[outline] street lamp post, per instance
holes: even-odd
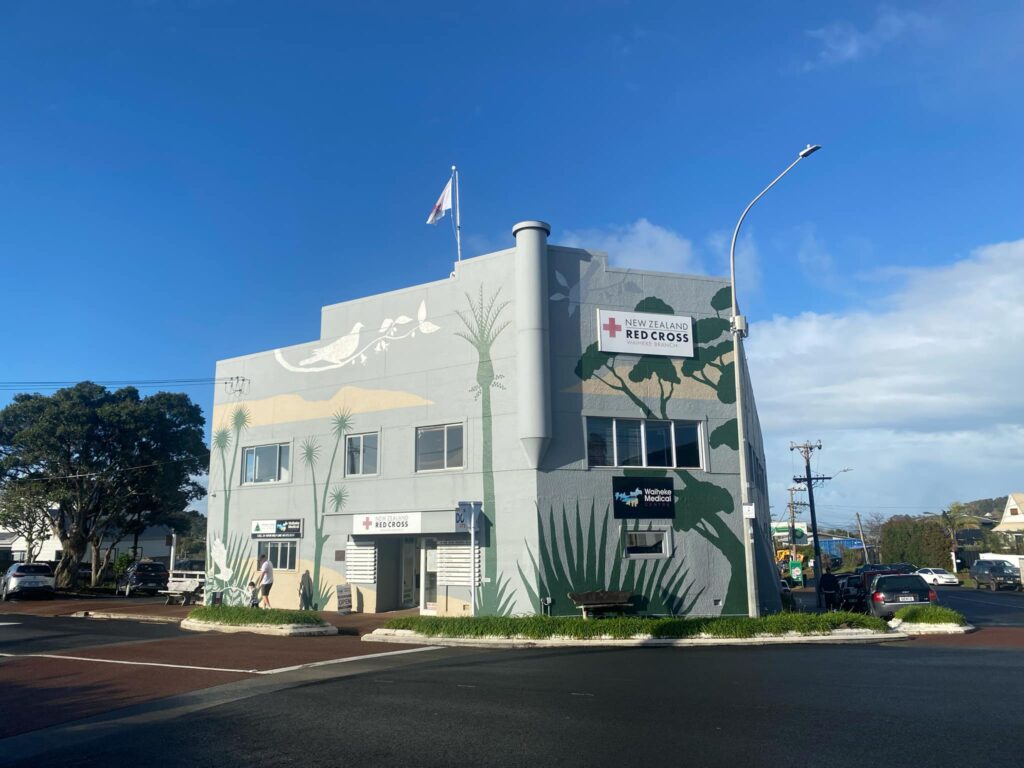
[[[747,334],[746,318],[739,314],[736,290],[735,267],[735,248],[742,223],[753,206],[776,184],[803,159],[820,149],[820,145],[809,145],[799,153],[797,158],[747,205],[736,224],[730,247],[730,279],[732,299],[731,329],[734,342],[734,363],[741,502],[743,510],[744,548],[749,616],[756,617],[760,615],[756,574],[754,570],[754,557],[753,540],[755,519],[746,517],[746,509],[750,502],[750,492],[747,462],[747,446],[743,407],[743,361],[742,340]]]

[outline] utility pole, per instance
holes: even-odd
[[[786,490],[788,490],[790,497],[788,505],[790,520],[791,560],[796,560],[797,556],[796,531],[795,520],[797,513],[797,507],[806,506],[805,502],[799,502],[795,501],[794,494],[803,489],[796,487],[791,487]]]
[[[862,542],[864,557],[864,564],[870,564],[870,560],[866,541],[859,513],[858,511],[855,515],[861,540]]]
[[[816,517],[813,487],[815,482],[822,482],[833,478],[822,476],[812,476],[810,462],[813,451],[823,449],[820,440],[815,443],[806,442],[802,444],[791,443],[790,450],[798,450],[805,460],[805,476],[794,476],[794,482],[804,484],[808,495],[808,503],[811,521],[811,532],[814,539],[816,604],[819,611],[823,609],[821,582],[822,563]]]

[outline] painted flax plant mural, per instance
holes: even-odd
[[[610,390],[625,395],[647,419],[669,420],[668,407],[675,389],[685,376],[713,389],[718,400],[725,404],[735,403],[734,360],[724,361],[734,348],[731,338],[721,339],[729,330],[729,321],[719,314],[731,305],[730,289],[726,287],[716,293],[709,302],[716,315],[695,321],[696,356],[679,364],[669,357],[641,356],[624,376],[617,364],[617,354],[600,351],[596,342],[588,346],[574,370],[579,379],[598,381]],[[696,478],[688,470],[673,469],[683,486],[675,495],[676,515],[672,523],[676,531],[694,531],[719,550],[731,565],[731,575],[722,610],[725,615],[746,613],[746,600],[743,544],[724,517],[736,511],[732,494],[724,488]],[[736,419],[721,424],[708,437],[712,449],[723,445],[738,450]],[[647,297],[634,307],[637,312],[675,314],[674,309],[657,297]],[[656,396],[649,399],[657,405],[649,404],[632,386],[648,381],[656,385]],[[663,474],[658,470],[644,469],[646,475]]]
[[[539,562],[527,545],[533,572],[537,574],[537,590],[519,565],[519,573],[534,607],[539,611],[541,597],[552,598],[551,611],[553,615],[570,615],[577,612],[567,593],[597,590],[629,591],[634,597],[636,610],[641,613],[659,615],[678,615],[688,613],[704,590],[699,590],[691,596],[695,584],[686,585],[689,573],[680,558],[631,559],[623,561],[616,521],[612,520],[608,507],[600,514],[593,503],[585,528],[577,501],[572,527],[568,508],[563,505],[560,515],[556,515],[554,505],[549,509],[547,522],[538,512],[539,533]],[[615,553],[609,568],[607,555],[610,542]],[[557,532],[560,519],[563,546],[559,547]],[[633,521],[633,530],[641,530],[639,521]]]
[[[348,497],[347,491],[342,484],[331,488],[332,477],[339,449],[343,444],[346,433],[351,429],[352,423],[351,415],[346,411],[338,411],[331,418],[331,432],[333,443],[325,477],[322,484],[318,487],[316,475],[316,468],[319,461],[321,448],[318,440],[313,437],[306,438],[300,449],[301,459],[310,473],[312,494],[314,530],[313,535],[314,551],[312,580],[314,591],[314,605],[321,610],[325,608],[332,595],[332,585],[321,579],[321,571],[324,547],[331,534],[324,534],[325,521],[329,501],[332,512],[337,513],[342,510]]]
[[[492,348],[499,335],[510,325],[510,321],[501,318],[508,305],[509,301],[499,301],[499,289],[486,298],[481,284],[476,302],[468,292],[466,298],[468,306],[467,311],[455,310],[465,329],[454,334],[466,341],[477,351],[478,361],[475,384],[471,390],[481,403],[483,501],[483,511],[490,538],[489,546],[485,549],[483,577],[485,582],[477,589],[477,603],[480,613],[502,615],[509,613],[514,602],[514,592],[509,591],[509,579],[497,575],[496,514],[493,456],[492,388],[503,389],[502,375],[496,374],[491,355]]]

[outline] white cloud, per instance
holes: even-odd
[[[809,70],[858,60],[877,53],[887,45],[907,36],[926,36],[932,34],[937,26],[936,21],[916,12],[881,9],[871,27],[862,31],[847,21],[838,21],[821,28],[807,31],[807,35],[820,45],[815,58],[804,63],[804,69]]]
[[[760,254],[756,243],[751,233],[743,233],[738,239],[736,252],[737,295],[741,299],[759,291],[761,282]],[[709,236],[706,240],[707,247],[715,254],[718,260],[718,275],[729,275],[729,249],[732,233],[725,231],[718,231]]]
[[[1020,471],[1024,458],[1024,399],[1019,395],[1024,375],[1024,307],[1019,288],[1024,284],[1024,240],[978,248],[967,258],[947,266],[905,271],[902,283],[873,309],[775,318],[753,325],[747,348],[772,476],[784,481],[773,488],[777,504],[790,467],[788,440],[823,439],[837,467],[853,466],[857,475],[844,475],[841,482],[859,488],[862,501],[877,497],[921,503],[927,495],[932,506],[958,499],[1000,495],[1024,485]]]
[[[627,226],[575,231],[566,231],[559,240],[559,244],[574,247],[582,247],[607,252],[612,265],[622,267],[693,274],[705,274],[705,269],[691,241],[671,230],[652,223],[644,217]]]

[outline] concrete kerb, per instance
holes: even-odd
[[[182,621],[180,618],[168,616],[140,614],[133,614],[109,612],[83,611],[80,611],[70,614],[70,617],[81,618],[111,620],[129,620],[143,622],[148,622],[171,623],[177,624]]]
[[[655,647],[754,646],[800,644],[863,644],[896,641],[910,639],[907,634],[897,631],[882,633],[856,629],[839,629],[827,634],[806,635],[793,632],[782,635],[761,635],[751,638],[729,638],[701,637],[673,639],[669,638],[637,637],[626,639],[601,638],[585,639],[563,637],[546,639],[486,637],[478,638],[453,638],[431,637],[409,630],[395,630],[382,628],[361,637],[364,642],[421,643],[437,646],[515,648],[574,647]]]
[[[948,635],[965,634],[976,631],[976,627],[970,624],[960,625],[952,623],[918,623],[906,622],[901,619],[894,619],[889,622],[889,626],[895,631],[901,632],[907,635]]]
[[[329,624],[320,626],[294,624],[274,625],[232,625],[221,623],[183,619],[180,627],[185,630],[201,632],[244,633],[251,633],[278,636],[301,637],[335,635],[339,633],[339,628]]]

